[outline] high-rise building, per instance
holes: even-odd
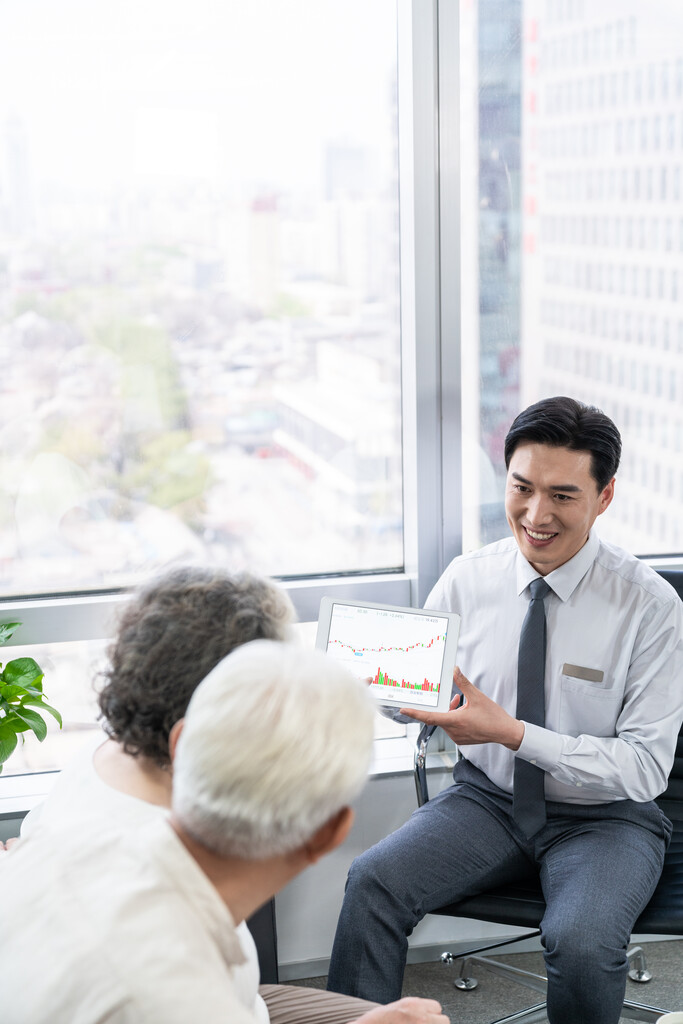
[[[0,168],[0,216],[5,227],[11,235],[27,234],[34,227],[34,215],[31,191],[31,179],[28,141],[24,124],[17,116],[6,118],[2,133],[4,159]]]
[[[680,9],[664,0],[604,0],[598,5],[579,0],[524,0],[524,19],[522,144],[524,195],[521,357],[521,405],[548,394],[571,394],[603,408],[618,424],[624,436],[624,459],[619,478],[619,498],[601,525],[601,533],[642,554],[679,551],[683,538],[681,455],[683,451],[683,319],[678,298],[683,282],[683,200],[681,189],[683,154],[683,42]]]

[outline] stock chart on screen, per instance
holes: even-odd
[[[418,702],[436,707],[441,682],[448,625],[448,619],[435,614],[417,613],[413,611],[354,606],[335,602],[332,609],[327,645],[327,652],[348,665],[359,678],[370,679],[371,694],[382,701],[405,705]]]

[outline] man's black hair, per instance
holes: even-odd
[[[506,468],[509,468],[511,457],[518,446],[528,443],[534,443],[566,448],[575,451],[588,451],[591,455],[591,473],[600,492],[605,488],[617,471],[621,454],[621,436],[614,422],[598,408],[590,406],[568,397],[557,396],[539,401],[521,412],[515,419],[506,436],[504,450]]]

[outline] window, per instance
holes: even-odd
[[[392,0],[299,2],[128,2],[94,6],[6,3],[0,13],[0,335],[7,358],[0,384],[0,590],[3,618],[23,621],[16,641],[48,664],[48,693],[68,711],[57,757],[45,743],[43,767],[62,762],[83,721],[77,685],[65,696],[52,665],[79,665],[79,680],[92,678],[94,648],[109,634],[120,591],[172,560],[208,559],[287,578],[302,619],[315,619],[320,596],[335,584],[398,603],[422,602],[441,568],[432,534],[428,551],[417,516],[439,484],[419,449],[438,451],[438,421],[402,394],[416,395],[427,372],[414,357],[414,335],[425,303],[414,295],[415,229],[405,244],[402,231],[431,174],[399,180],[414,119],[410,85],[399,107],[398,48],[406,82],[433,75],[434,57],[414,58],[410,4]],[[22,771],[39,765],[28,751]],[[22,647],[3,650],[6,661]]]
[[[392,0],[364,3],[168,2],[83,4],[5,3],[0,16],[0,339],[10,357],[0,380],[0,512],[3,539],[0,590],[5,595],[117,588],[176,558],[205,558],[285,576],[403,568],[396,12]]]
[[[669,465],[649,474],[664,436],[680,445],[682,323],[675,312],[683,238],[679,160],[683,127],[680,104],[683,58],[667,0],[624,0],[610,25],[599,5],[540,4],[532,0],[414,0],[226,1],[80,4],[10,1],[0,12],[0,337],[10,354],[0,381],[0,586],[4,613],[25,623],[17,640],[56,660],[63,645],[81,645],[80,657],[95,661],[123,589],[172,558],[207,557],[283,576],[304,621],[316,618],[320,596],[330,591],[420,605],[450,557],[505,535],[503,439],[519,408],[547,394],[569,393],[602,406],[621,426],[626,450],[619,480],[634,501],[613,502],[600,533],[642,555],[669,555],[680,550],[681,486],[671,495]]]
[[[668,334],[657,330],[679,295],[681,219],[678,126],[683,45],[671,44],[671,4],[657,0],[645,10],[637,0],[627,0],[619,6],[619,21],[611,26],[600,5],[579,4],[572,19],[551,16],[550,6],[525,0],[501,3],[481,0],[475,6],[461,4],[461,39],[478,38],[479,71],[476,89],[468,87],[466,58],[461,79],[465,121],[478,124],[478,153],[463,142],[463,180],[489,178],[490,153],[500,154],[500,180],[505,182],[505,203],[480,205],[478,218],[463,239],[465,265],[476,251],[480,275],[468,275],[463,300],[463,334],[477,350],[463,377],[463,392],[476,394],[463,429],[470,442],[466,449],[465,480],[478,479],[478,512],[464,516],[464,548],[471,549],[505,535],[503,441],[509,420],[526,404],[543,396],[564,393],[595,403],[614,416],[623,433],[624,447],[647,465],[656,458],[660,436],[668,436],[679,410],[669,399],[669,383],[677,375],[667,354]],[[630,516],[627,501],[619,502],[619,489],[631,489],[634,463],[624,458],[616,500],[598,526],[602,535],[642,555],[675,553],[680,540],[674,524],[683,518],[681,503],[667,515]],[[564,276],[577,257],[577,248],[559,234],[539,233],[540,219],[597,217],[610,226],[597,248],[595,239],[587,238],[580,262],[586,272]],[[535,142],[551,131],[568,141],[577,128],[576,114],[565,105],[548,103],[562,82],[594,101],[582,105],[581,139],[597,138],[597,145],[566,146],[561,155],[540,151]],[[601,330],[578,334],[573,312],[598,293],[605,301]],[[657,471],[648,482],[647,504],[656,507],[672,500],[665,473]],[[505,25],[509,46],[493,50],[483,27],[490,21]],[[629,342],[636,336],[642,346],[645,323],[651,344],[641,348],[642,362],[628,360]],[[548,303],[565,311],[561,317],[541,322],[541,311]],[[637,429],[636,411],[652,424],[652,440]],[[605,189],[578,192],[579,181],[605,181]],[[553,183],[567,173],[577,187],[560,192]],[[506,237],[504,258],[496,253],[495,238]],[[569,43],[577,34],[584,44],[578,51]],[[648,153],[656,153],[657,164],[645,165]],[[658,264],[640,252],[660,253]],[[628,422],[619,412],[633,410]]]

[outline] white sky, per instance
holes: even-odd
[[[28,134],[32,180],[68,182],[77,187],[134,183],[148,175],[197,176],[236,185],[249,181],[284,186],[319,185],[323,142],[331,140],[388,148],[390,93],[396,53],[395,0],[79,0],[0,0],[0,130],[8,115],[20,116]]]

